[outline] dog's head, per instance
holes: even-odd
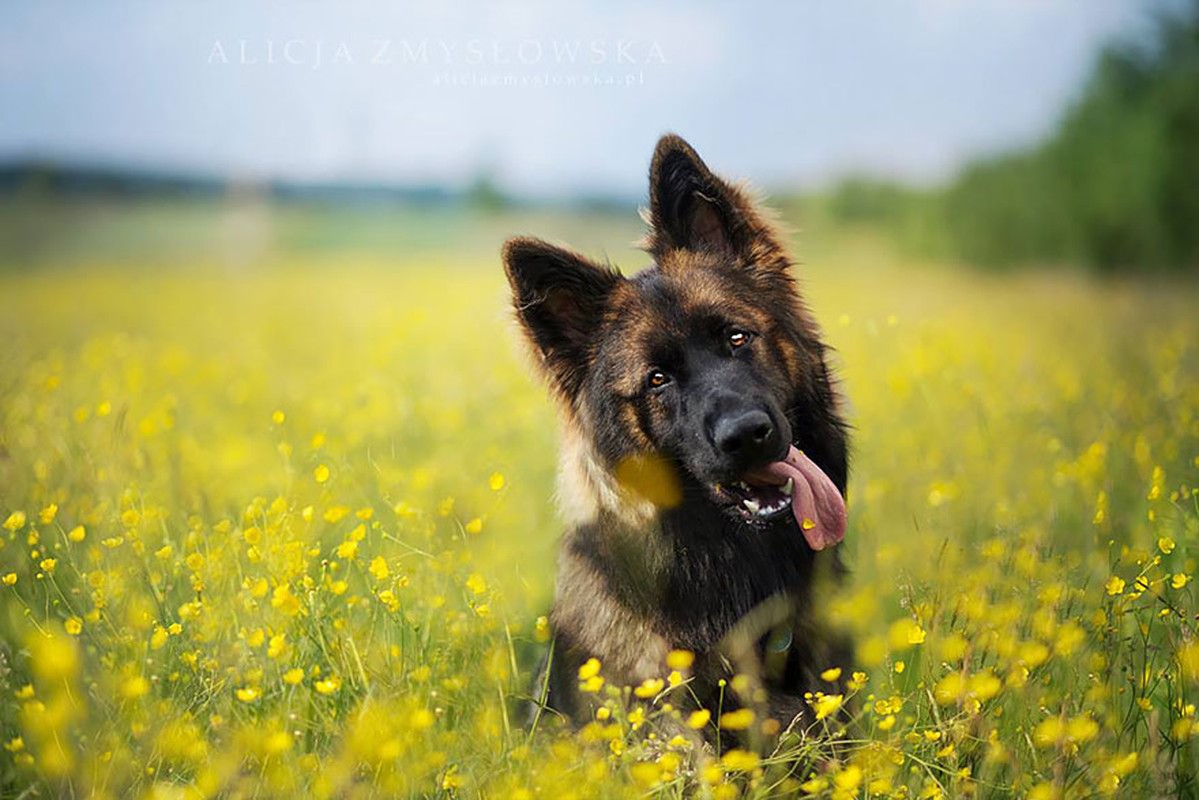
[[[616,473],[629,460],[654,458],[674,468],[684,502],[713,504],[738,519],[754,525],[798,524],[816,549],[838,540],[844,529],[845,444],[822,345],[789,273],[789,260],[776,232],[745,192],[714,175],[686,142],[670,134],[659,141],[651,164],[647,248],[655,264],[629,278],[576,252],[532,238],[515,238],[504,245],[504,260],[518,318],[546,376],[575,424],[582,427],[603,467]]]

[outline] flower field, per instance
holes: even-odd
[[[525,703],[547,641],[557,527],[553,502],[556,438],[554,409],[521,360],[498,257],[433,255],[417,268],[370,256],[292,259],[254,269],[108,264],[0,275],[0,796],[63,797],[777,797],[1008,797],[1170,796],[1199,792],[1199,652],[1194,581],[1199,549],[1199,290],[1193,283],[1099,283],[1069,274],[996,276],[898,262],[872,249],[847,247],[801,269],[810,302],[835,347],[854,429],[846,585],[820,601],[858,643],[855,665],[829,665],[830,694],[813,696],[811,717],[760,748],[697,753],[688,741],[655,733],[687,686],[687,653],[674,654],[671,673],[638,688],[606,685],[598,662],[579,677],[608,701],[593,724],[571,732],[544,715],[531,727]],[[683,715],[695,727],[758,731],[752,712]],[[836,666],[851,674],[849,696],[833,694]]]

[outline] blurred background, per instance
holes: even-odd
[[[1067,2],[756,3],[734,10],[719,4],[439,4],[349,2],[122,2],[79,7],[61,2],[6,3],[0,34],[0,259],[7,270],[101,256],[252,264],[279,250],[311,255],[366,249],[407,260],[448,245],[489,254],[514,226],[605,248],[623,246],[638,230],[630,210],[644,200],[646,164],[656,137],[668,130],[682,134],[720,171],[763,187],[805,235],[810,261],[845,228],[873,230],[911,256],[986,267],[1065,265],[1102,272],[1193,271],[1199,261],[1199,4],[1182,0]]]

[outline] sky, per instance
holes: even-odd
[[[0,7],[0,162],[30,157],[221,175],[241,179],[342,180],[463,185],[485,171],[510,191],[529,195],[638,194],[656,137],[669,130],[683,135],[719,170],[767,186],[803,189],[849,173],[868,172],[919,183],[942,181],[968,158],[1032,142],[1047,134],[1080,88],[1103,42],[1147,29],[1146,3],[1135,0],[801,0],[794,2],[411,2],[403,0],[116,0],[80,3],[63,0],[6,0]]]

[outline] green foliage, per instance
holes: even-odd
[[[854,175],[844,179],[822,194],[784,201],[781,206],[784,218],[797,220],[801,229],[823,228],[873,228],[885,233],[902,254],[921,257],[942,257],[948,253],[943,211],[943,197],[941,192],[911,187],[898,182],[862,175]]]
[[[1152,43],[1117,43],[1104,51],[1080,99],[1067,112],[1053,138],[1034,149],[977,162],[965,169],[946,192],[945,223],[954,252],[968,261],[993,266],[1040,261],[1076,261],[1105,272],[1150,268],[1188,269],[1199,265],[1199,136],[1199,3],[1190,3],[1186,12],[1159,19]]]

